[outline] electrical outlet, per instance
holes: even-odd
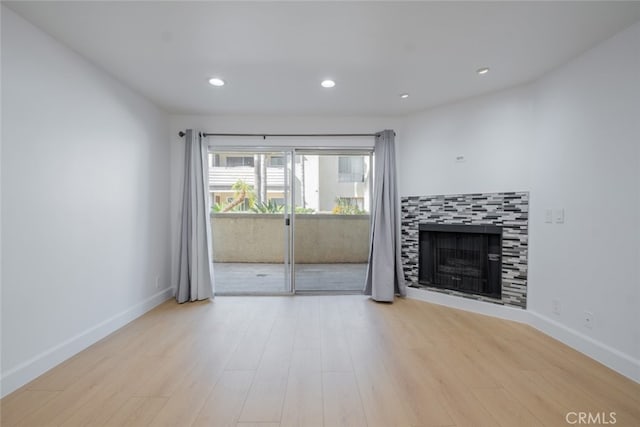
[[[585,311],[584,314],[584,326],[589,329],[592,329],[593,327],[593,313],[588,311]]]
[[[555,299],[552,302],[552,310],[554,314],[559,315],[561,314],[561,309],[559,300]]]
[[[459,155],[455,157],[455,162],[458,163],[462,163],[466,161],[464,155]]]
[[[156,276],[155,281],[155,288],[158,289],[160,288],[160,277],[158,276]]]

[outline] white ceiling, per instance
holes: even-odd
[[[640,19],[640,2],[204,2],[95,2],[37,2],[4,2],[13,10],[104,69],[169,112],[191,114],[305,114],[328,115],[400,115],[530,81],[560,65]],[[215,89],[206,82],[213,75],[226,79],[227,86]],[[320,87],[320,81],[327,77],[335,79],[337,86],[329,90]],[[492,68],[489,74],[479,77],[474,70],[486,66]],[[411,94],[405,101],[397,96],[404,91]]]

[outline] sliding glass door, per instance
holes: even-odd
[[[372,165],[372,152],[366,151],[296,150],[292,174],[293,179],[294,227],[293,264],[295,291],[299,293],[354,293],[361,292],[364,286],[369,247]]]
[[[300,150],[292,149],[270,150],[235,148],[215,148],[209,152],[209,186],[211,201],[212,248],[214,268],[215,290],[217,295],[315,293],[357,293],[363,290],[369,248],[370,212],[372,189],[372,152],[365,150]]]
[[[290,172],[292,168],[292,155],[290,151],[228,150],[214,150],[209,152],[209,187],[212,207],[211,214],[215,291],[217,295],[249,294],[279,294],[292,292],[290,260],[291,247],[290,242]]]

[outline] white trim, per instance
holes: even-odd
[[[529,324],[529,312],[525,310],[487,302],[464,298],[427,290],[407,287],[407,297],[409,298],[446,306],[476,313],[513,321]]]
[[[635,359],[631,356],[581,333],[565,326],[552,319],[535,312],[529,311],[530,315],[530,325],[540,331],[597,361],[624,376],[640,384],[640,360]]]
[[[209,152],[218,153],[245,153],[268,154],[294,150],[303,154],[312,155],[328,154],[332,155],[358,155],[364,152],[369,154],[374,152],[374,146],[307,146],[294,143],[290,145],[276,145],[272,146],[256,145],[216,145],[209,141],[208,146]]]
[[[427,290],[407,287],[407,298],[423,301],[472,312],[527,324],[547,335],[599,362],[613,370],[636,382],[640,383],[640,361],[628,355],[565,326],[547,317],[533,311],[514,308],[501,305],[444,294]]]
[[[170,287],[157,293],[137,304],[70,338],[11,369],[3,373],[0,379],[0,397],[4,397],[37,377],[110,334],[172,297],[174,290]]]

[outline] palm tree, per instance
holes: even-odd
[[[245,199],[249,200],[249,204],[252,205],[255,198],[255,194],[253,186],[240,179],[232,185],[231,189],[235,192],[234,196],[234,200],[222,209],[222,212],[228,212],[232,210],[243,203]]]

